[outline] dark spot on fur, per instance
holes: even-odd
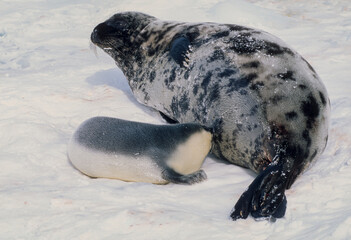
[[[199,71],[204,72],[205,70],[205,68],[203,64],[201,64],[199,68]]]
[[[186,81],[189,77],[189,72],[191,72],[187,70],[184,74],[184,79],[186,79]]]
[[[198,99],[197,97],[197,102],[201,103],[205,103],[204,102],[205,93],[203,92],[202,91],[199,95]],[[198,107],[200,107],[199,105]]]
[[[251,90],[255,90],[256,91],[263,87],[264,87],[264,83],[262,81],[258,81],[254,83],[250,86],[250,87]]]
[[[293,74],[293,71],[288,71],[285,73],[280,73],[276,76],[279,78],[283,80],[287,80],[296,81],[296,80],[293,76],[294,72]]]
[[[285,116],[287,121],[292,121],[297,119],[298,115],[295,111],[292,111],[285,114]]]
[[[199,85],[195,85],[193,89],[193,93],[195,97],[196,96],[198,92]]]
[[[302,84],[299,84],[298,87],[303,90],[307,89],[307,86]]]
[[[232,75],[237,73],[238,72],[234,69],[230,69],[228,68],[226,69],[222,72],[218,74],[218,77],[222,78],[224,77],[228,77]]]
[[[319,92],[319,95],[321,99],[322,104],[325,106],[326,104],[326,99],[323,93],[321,92]]]
[[[154,42],[158,42],[163,39],[164,39],[166,34],[170,32],[176,25],[177,27],[177,24],[173,24],[173,25],[167,27],[165,26],[167,28],[163,28],[163,30],[159,31],[155,38]]]
[[[282,100],[284,99],[284,96],[280,95],[276,95],[272,97],[271,96],[270,100],[272,103],[276,105],[277,104]]]
[[[242,65],[243,68],[258,68],[260,66],[260,62],[258,61],[251,61],[253,62],[249,62]]]
[[[225,58],[224,52],[220,49],[215,49],[211,56],[208,57],[208,62],[213,62],[217,60],[224,60]]]
[[[175,118],[177,118],[181,115],[187,114],[186,113],[189,109],[189,100],[188,93],[184,93],[179,99],[178,96],[173,96],[171,105],[171,109]]]
[[[199,116],[199,112],[198,109],[194,108],[193,107],[191,111],[194,117],[195,121],[200,122],[201,122],[202,119],[200,115]]]
[[[149,95],[145,90],[145,87],[142,91],[145,93],[144,100],[144,102],[148,102],[150,100],[150,96]]]
[[[225,37],[229,36],[230,32],[228,31],[222,31],[217,33],[216,33],[212,35],[212,38],[216,39]]]
[[[151,37],[149,36],[153,33],[150,31],[142,31],[141,33],[140,31],[139,38],[140,36],[143,40],[143,42],[145,42]]]
[[[232,39],[232,41],[233,45],[229,48],[234,51],[238,54],[251,54],[257,52],[263,52],[267,54],[268,55],[273,56],[282,54],[286,53],[287,54],[294,55],[294,54],[290,49],[283,47],[282,47],[277,44],[273,42],[266,41],[252,37],[251,33],[243,33]]]
[[[201,84],[201,86],[203,89],[207,89],[208,86],[211,80],[212,74],[212,72],[210,71],[208,71],[205,76]]]
[[[233,45],[229,48],[234,51],[238,54],[250,54],[255,52],[258,50],[262,49],[262,45],[255,39],[254,38],[243,35],[239,35],[231,40]]]
[[[147,55],[150,57],[152,57],[155,53],[156,52],[155,49],[151,48],[149,48],[147,52]]]
[[[263,150],[262,142],[263,144],[262,137],[263,136],[260,136],[256,138],[254,142],[254,152],[251,153],[250,162],[254,169],[258,172],[262,171],[269,163],[267,161],[263,161],[262,156]],[[251,128],[252,127],[248,128],[251,129]]]
[[[156,76],[156,72],[153,70],[150,74],[149,79],[151,83],[152,83]]]
[[[169,78],[169,83],[173,82],[175,80],[176,76],[176,68],[173,68],[171,74]]]
[[[288,48],[279,46],[278,44],[272,42],[264,41],[264,49],[265,49],[267,54],[273,56],[283,54],[285,53],[290,55],[294,56],[294,53]]]
[[[307,100],[302,102],[301,107],[302,112],[303,112],[307,119],[307,126],[310,130],[312,128],[314,123],[315,123],[316,118],[319,116],[320,111],[320,107],[316,100],[312,94],[310,94],[307,99]]]
[[[222,118],[219,118],[215,120],[213,124],[213,130],[215,134],[214,135],[214,140],[215,142],[219,142],[223,141],[223,129],[224,123]]]
[[[247,90],[243,89],[240,89],[239,92],[239,94],[244,96],[247,95],[248,95],[248,94]]]
[[[216,101],[219,99],[220,95],[220,88],[219,83],[216,83],[211,89],[210,94],[209,92],[209,97],[210,103],[218,102]]]
[[[226,25],[229,29],[231,31],[247,31],[252,30],[252,29],[245,27],[237,25],[231,24],[226,24]]]
[[[189,26],[185,31],[185,35],[189,38],[190,42],[196,41],[195,40],[200,34],[198,28],[199,25],[202,25],[200,24],[198,25]]]
[[[258,77],[256,73],[251,73],[251,74],[243,76],[238,79],[232,78],[231,77],[230,82],[228,85],[229,89],[228,87],[227,93],[234,92],[232,91],[237,91],[242,88],[247,87],[250,83],[251,81]]]
[[[188,94],[184,93],[180,99],[179,102],[179,106],[182,113],[182,114],[186,114],[186,113],[189,109],[189,104],[190,100],[188,96]]]
[[[178,105],[178,101],[176,97],[177,96],[173,96],[171,105],[171,109],[173,113],[173,114],[176,118],[179,117]]]
[[[255,116],[258,112],[258,110],[259,106],[257,105],[253,106],[250,110],[250,116]]]

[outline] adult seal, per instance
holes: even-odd
[[[83,173],[91,177],[98,177],[119,179],[124,181],[145,182],[160,184],[164,184],[170,182],[182,184],[191,184],[206,180],[206,174],[200,168],[211,147],[212,134],[200,125],[195,123],[191,123],[170,125],[158,125],[142,123],[107,117],[94,117],[83,122],[78,128],[70,140],[68,147],[68,156],[73,165]]]
[[[278,38],[266,32],[233,24],[201,23],[192,23],[168,21],[162,21],[154,17],[139,12],[126,12],[116,14],[106,21],[96,26],[91,35],[92,42],[109,54],[124,73],[135,96],[140,102],[161,112],[163,116],[171,122],[194,122],[213,128],[213,153],[220,158],[255,171],[258,175],[252,183],[239,199],[231,214],[232,219],[245,218],[250,214],[256,218],[282,217],[285,213],[286,205],[285,190],[289,189],[299,174],[321,155],[327,143],[330,104],[326,89],[315,71],[307,61]]]

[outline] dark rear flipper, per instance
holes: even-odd
[[[206,174],[203,170],[199,170],[193,173],[186,175],[182,175],[169,168],[168,168],[162,172],[162,177],[167,181],[178,184],[184,184],[189,185],[203,181],[207,179],[207,175]]]
[[[285,171],[284,173],[282,164],[276,163],[272,163],[260,174],[255,179],[241,196],[237,202],[230,216],[234,221],[241,218],[246,219],[250,213],[255,219],[269,219],[274,221],[275,218],[282,218],[285,214],[287,202],[284,192],[285,192],[287,181],[287,176]]]

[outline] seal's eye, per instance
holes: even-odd
[[[118,28],[116,26],[106,23],[108,24],[104,23],[102,23],[98,25],[95,29],[101,37],[102,36],[111,35],[117,32],[115,31],[118,31]]]
[[[119,21],[112,24],[108,23],[106,24],[111,25],[111,27],[115,28],[116,31],[125,31],[127,27],[127,24],[125,22]]]
[[[117,31],[123,32],[126,31],[129,25],[132,21],[132,19],[128,17],[117,14],[115,15],[105,22],[108,26],[112,27]]]

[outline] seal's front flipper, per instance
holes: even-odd
[[[285,214],[287,202],[284,192],[285,192],[287,180],[286,174],[284,173],[282,164],[276,163],[272,163],[259,175],[256,178],[250,185],[248,189],[242,194],[235,206],[231,214],[231,218],[234,220],[241,218],[247,218],[250,213],[253,217],[257,219],[262,218],[282,218]]]
[[[174,60],[177,63],[181,66],[183,67],[183,66],[187,67],[189,62],[190,47],[190,43],[189,39],[185,36],[181,36],[174,39],[171,44],[170,51],[170,55]]]
[[[199,170],[193,173],[186,175],[182,175],[169,168],[167,168],[162,172],[162,176],[165,180],[173,183],[190,185],[196,183],[203,181],[207,179],[207,175],[206,174],[203,170]]]

